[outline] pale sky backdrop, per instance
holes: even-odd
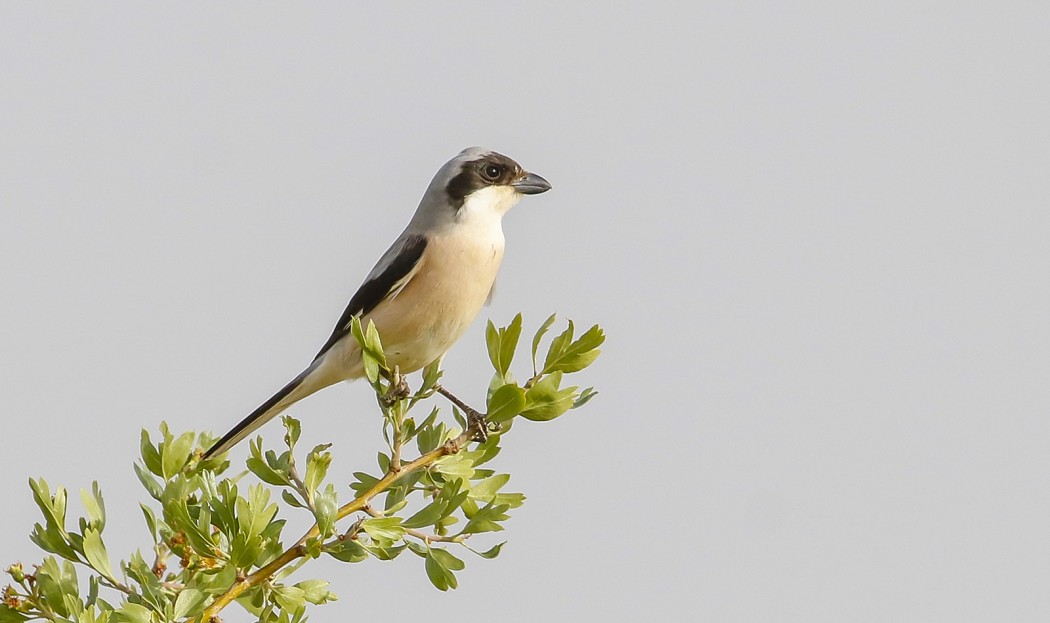
[[[503,323],[522,310],[531,330],[552,311],[609,332],[604,355],[580,380],[602,392],[588,407],[549,424],[517,426],[496,464],[529,499],[508,524],[506,548],[496,561],[468,558],[460,589],[445,595],[429,585],[420,560],[314,565],[302,577],[327,576],[342,601],[314,610],[314,621],[375,620],[387,614],[438,621],[497,616],[499,620],[896,621],[1046,621],[1050,613],[1050,8],[1046,2],[531,3],[277,4],[3,3],[0,7],[0,372],[3,380],[0,563],[40,558],[26,536],[39,516],[25,481],[35,475],[77,490],[100,480],[111,516],[107,545],[122,557],[148,540],[137,502],[145,498],[131,470],[141,427],[225,430],[299,371],[327,336],[353,290],[407,221],[435,170],[463,147],[480,144],[505,153],[553,182],[554,191],[524,201],[504,219],[508,246],[495,301],[447,358],[447,384],[478,403],[489,376],[481,335],[485,317]],[[333,476],[372,467],[382,439],[368,388],[341,384],[298,405],[306,444],[335,441]],[[280,442],[277,422],[263,429],[269,443]],[[234,607],[223,618],[247,621]]]

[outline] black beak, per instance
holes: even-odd
[[[547,191],[551,189],[550,183],[542,177],[533,173],[526,173],[525,176],[511,183],[511,186],[516,189],[519,193],[530,195],[539,194]]]

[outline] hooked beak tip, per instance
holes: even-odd
[[[510,185],[520,193],[530,195],[543,193],[551,189],[551,185],[545,178],[533,173],[526,173],[526,175]]]

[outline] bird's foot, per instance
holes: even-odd
[[[501,428],[499,424],[489,422],[486,415],[469,406],[446,389],[440,385],[435,385],[433,389],[436,392],[444,396],[464,413],[468,430],[473,430],[474,434],[472,440],[481,443],[487,441],[490,433],[500,432]]]
[[[480,443],[487,441],[489,436],[489,428],[491,425],[488,421],[486,415],[479,412],[473,409],[468,408],[465,413],[468,425],[475,430],[473,441]]]
[[[500,424],[488,421],[487,416],[470,408],[466,414],[468,426],[474,429],[475,433],[472,441],[480,443],[487,441],[490,435],[496,433],[500,432],[502,428]]]
[[[395,369],[392,375],[391,382],[389,389],[382,397],[383,405],[390,406],[408,397],[410,393],[410,388],[404,376]]]

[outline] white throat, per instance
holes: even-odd
[[[522,195],[509,186],[489,186],[471,193],[464,201],[459,213],[460,221],[479,219],[494,219],[498,222],[506,212],[520,201]]]
[[[457,212],[455,220],[450,231],[454,236],[471,241],[473,245],[494,251],[501,257],[504,244],[504,236],[502,228],[502,216],[521,199],[521,195],[508,187],[487,187],[471,193]]]

